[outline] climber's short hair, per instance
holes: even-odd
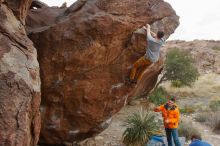
[[[158,31],[157,34],[157,38],[161,39],[162,38],[164,37],[164,32],[162,31]]]

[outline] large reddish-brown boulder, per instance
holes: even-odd
[[[24,26],[24,22],[28,8],[32,1],[24,0],[10,0],[4,1],[1,0],[0,7],[0,76],[0,146],[33,146],[37,144],[39,138],[40,130],[40,114],[39,110],[40,106],[40,89],[39,66],[37,59],[37,53],[32,43],[27,36]]]
[[[30,10],[27,21],[27,28],[30,37],[38,51],[38,54],[41,71],[42,90],[42,105],[41,103],[42,118],[41,141],[50,144],[58,144],[83,139],[99,132],[106,128],[111,121],[111,117],[123,107],[131,97],[138,96],[144,92],[149,92],[154,86],[163,64],[162,60],[146,69],[142,78],[137,86],[133,86],[126,84],[126,79],[130,71],[131,66],[139,57],[143,55],[144,51],[136,52],[131,40],[132,33],[138,28],[148,23],[152,24],[157,21],[160,21],[166,18],[170,20],[165,28],[168,37],[178,25],[178,18],[169,4],[161,0],[110,0],[79,0],[69,8],[65,8],[52,7],[54,8],[44,7]],[[175,17],[177,19],[170,19]]]

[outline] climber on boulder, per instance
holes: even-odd
[[[142,74],[138,75],[140,76],[136,78],[138,79],[135,79],[136,73],[138,68],[145,66],[148,66],[152,64],[152,63],[156,63],[159,59],[160,55],[160,49],[161,47],[164,43],[165,42],[163,38],[164,36],[164,32],[160,31],[156,32],[158,33],[156,34],[152,32],[151,31],[150,26],[148,23],[145,28],[145,26],[143,27],[146,32],[147,30],[147,46],[145,55],[140,58],[135,62],[131,71],[129,81],[132,83],[137,83],[137,81],[141,78]]]
[[[161,112],[163,117],[164,125],[167,138],[168,146],[173,146],[173,145],[172,138],[176,146],[181,146],[178,136],[178,126],[180,118],[180,113],[177,104],[175,103],[176,101],[176,97],[171,97],[169,101],[165,104],[158,107],[153,110],[156,112]]]

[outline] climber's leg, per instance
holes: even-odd
[[[133,81],[134,81],[137,70],[139,67],[146,65],[145,61],[146,63],[146,60],[144,56],[142,57],[135,62],[131,71],[130,76],[130,80]]]
[[[144,65],[148,67],[153,63],[148,59],[145,59]],[[142,78],[143,74],[146,69],[146,68],[143,70],[142,70],[137,78],[137,82],[138,81]]]

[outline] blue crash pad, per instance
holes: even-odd
[[[168,146],[167,142],[166,137],[158,136],[152,136],[150,140],[145,146]],[[185,137],[179,137],[180,142],[182,146],[184,146],[185,142]]]

